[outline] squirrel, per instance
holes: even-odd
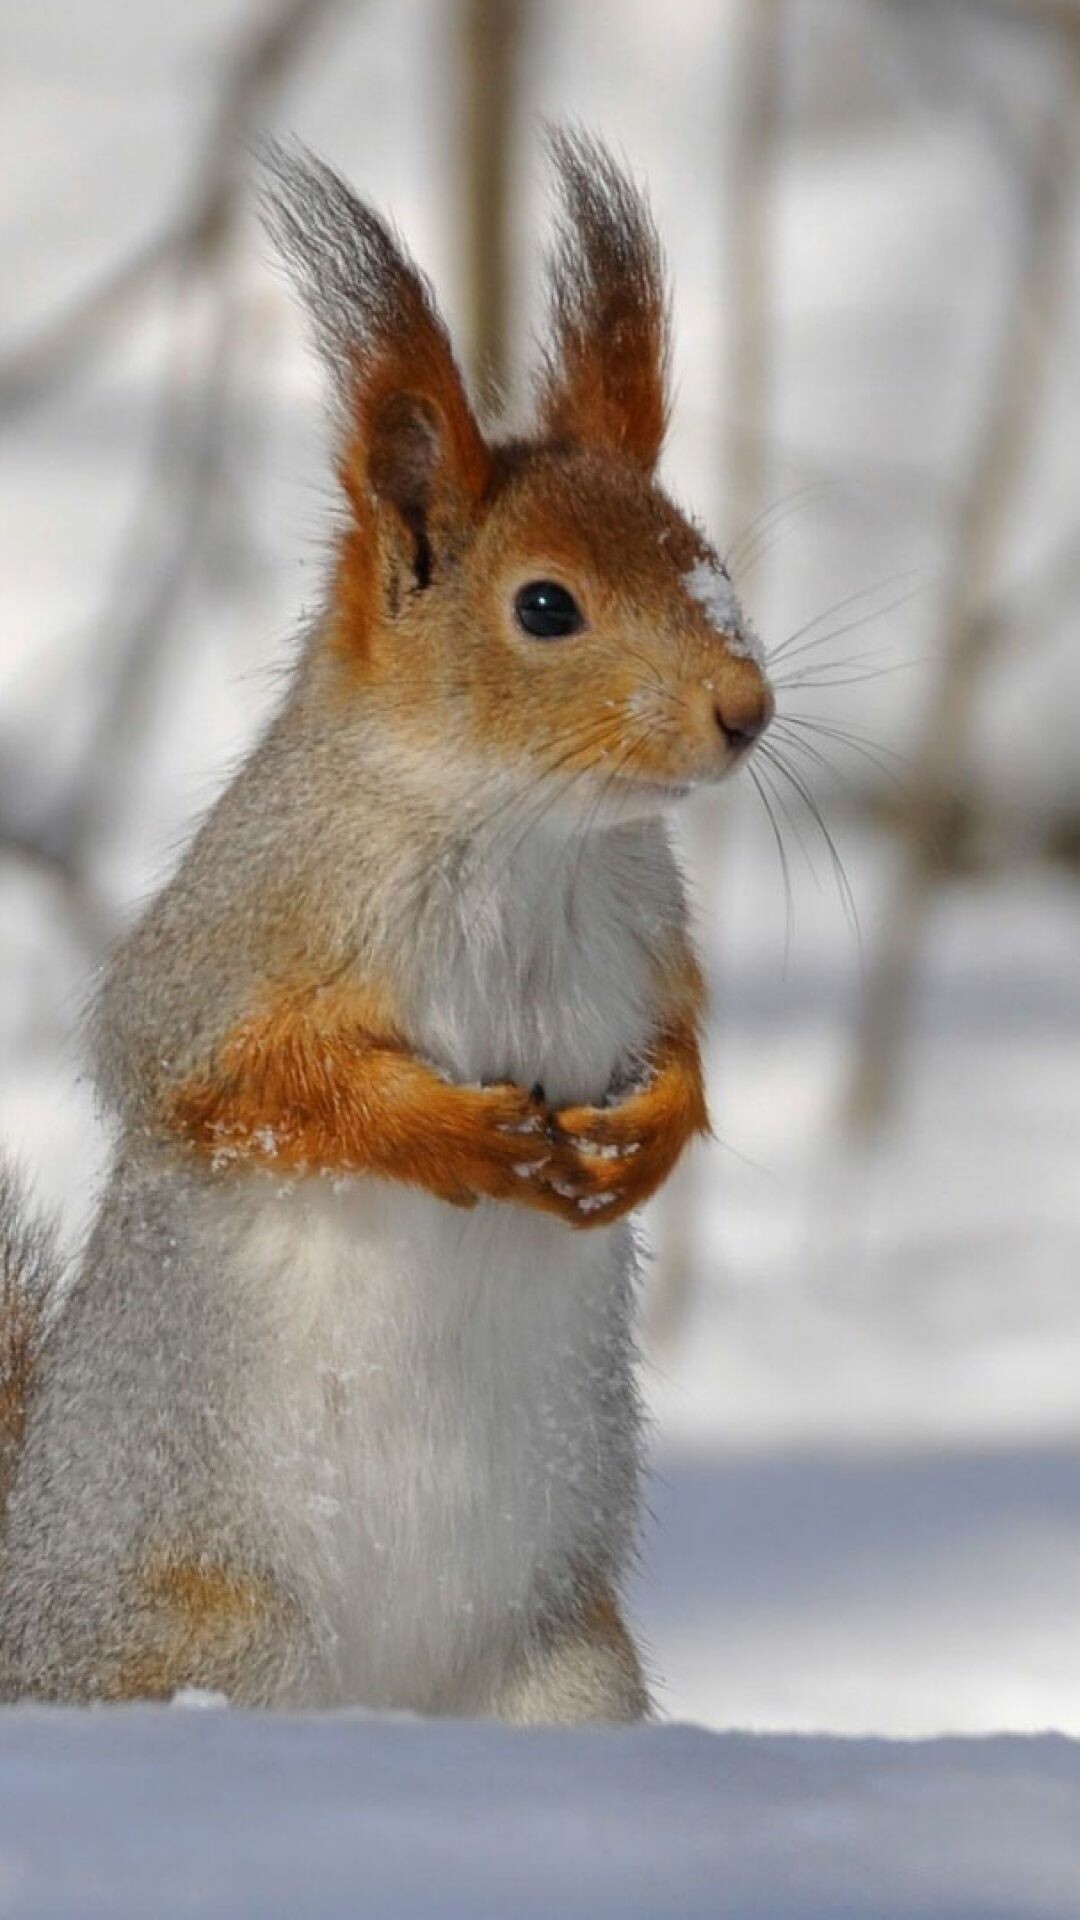
[[[321,610],[310,626],[279,712],[105,972],[89,1027],[95,1082],[117,1132],[113,1167],[78,1270],[61,1291],[55,1253],[6,1187],[0,1217],[0,1700],[120,1701],[205,1688],[241,1705],[394,1709],[531,1722],[636,1721],[652,1711],[644,1663],[623,1617],[622,1586],[636,1542],[642,1451],[633,1320],[640,1256],[633,1217],[708,1123],[699,1041],[704,992],[668,822],[673,803],[741,766],[774,710],[762,648],[715,549],[655,478],[669,414],[670,318],[664,259],[646,198],[601,144],[579,132],[553,132],[559,226],[549,262],[549,321],[528,434],[497,433],[473,409],[430,286],[384,221],[306,150],[271,148],[266,161],[268,223],[308,307],[336,392],[336,466],[345,508]]]

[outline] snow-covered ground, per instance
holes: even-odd
[[[90,1714],[19,1710],[0,1720],[0,1915],[26,1920],[175,1920],[212,1915],[214,1920],[465,1920],[720,1920],[1075,1920],[1080,1872],[1080,1746],[1055,1738],[898,1744],[712,1734],[682,1725],[648,1731],[514,1732],[468,1724],[370,1720],[350,1715],[299,1718],[135,1708]]]
[[[681,1192],[698,1202],[694,1294],[685,1323],[647,1372],[656,1425],[650,1525],[631,1603],[671,1718],[715,1727],[909,1736],[1080,1728],[1080,897],[1067,873],[1028,859],[948,889],[931,920],[902,1102],[875,1147],[841,1148],[837,1127],[861,979],[859,947],[819,859],[820,888],[792,848],[796,899],[790,957],[775,849],[748,790],[694,824],[716,851],[699,891],[715,1008],[710,1070],[718,1144],[701,1155]],[[906,1745],[718,1737],[676,1726],[639,1735],[509,1736],[493,1730],[144,1712],[0,1717],[0,1915],[656,1914],[1075,1916],[1080,1910],[1080,1760],[1060,1741]],[[913,9],[852,0],[795,0],[777,202],[771,498],[786,502],[747,596],[763,633],[780,638],[844,597],[884,582],[870,607],[920,592],[834,652],[876,650],[909,671],[816,696],[816,712],[906,750],[930,691],[936,590],[953,529],[951,487],[981,417],[1015,233],[1014,165],[1037,147],[1047,62],[991,8]],[[184,582],[145,719],[148,750],[122,767],[92,849],[92,875],[118,922],[131,914],[266,713],[297,617],[315,601],[328,498],[315,385],[300,331],[251,231],[235,286],[248,326],[229,404],[233,427],[222,540]],[[0,419],[0,791],[6,819],[33,833],[69,788],[127,596],[131,525],[153,550],[169,533],[143,494],[160,371],[173,353],[180,387],[198,377],[199,300],[177,351],[166,284],[107,342],[80,379]],[[152,9],[81,0],[24,0],[6,9],[0,83],[0,187],[8,265],[0,359],[152,233],[184,193],[229,45],[256,7],[231,0]],[[574,114],[615,140],[649,179],[675,271],[679,392],[669,478],[726,541],[738,531],[723,478],[730,216],[723,199],[740,8],[688,0],[550,4],[527,82],[536,111]],[[463,304],[453,204],[448,4],[375,0],[328,23],[286,94],[278,117],[393,209],[456,317]],[[17,1150],[76,1240],[103,1157],[75,1041],[93,951],[46,870],[0,856],[0,1142]],[[1005,652],[989,679],[970,758],[1012,845],[1034,845],[1047,810],[1080,795],[1080,678],[1075,599]],[[1001,568],[1003,582],[1026,582],[1076,529],[1076,284],[1034,457]],[[872,954],[891,849],[844,812],[839,781],[826,795]],[[535,289],[540,168],[521,165],[521,284]]]

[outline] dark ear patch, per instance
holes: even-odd
[[[430,507],[433,477],[440,458],[439,418],[432,403],[415,394],[393,393],[383,402],[371,424],[368,472],[375,494],[390,503],[406,518],[417,512],[425,513]]]
[[[659,457],[669,417],[669,309],[663,258],[653,221],[644,197],[601,144],[581,134],[555,130],[548,136],[561,199],[561,217],[550,267],[550,339],[541,374],[539,411],[542,428],[554,439],[622,452],[650,472]]]
[[[432,558],[428,524],[438,466],[442,455],[440,418],[433,404],[422,396],[400,392],[391,394],[378,409],[370,426],[369,480],[375,495],[393,506],[409,531],[413,544],[413,570],[417,586],[422,589],[431,584]]]

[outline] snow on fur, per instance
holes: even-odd
[[[764,672],[766,665],[766,653],[758,633],[742,606],[730,577],[711,561],[699,562],[683,576],[683,585],[687,593],[701,606],[714,629],[724,636],[729,652],[736,657],[750,659]]]

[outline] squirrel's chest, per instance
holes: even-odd
[[[622,1069],[641,1051],[655,1023],[657,981],[650,919],[602,863],[575,868],[568,859],[565,874],[524,859],[495,896],[464,899],[428,933],[425,967],[417,974],[409,999],[408,1022],[412,1042],[460,1080],[484,1082],[508,1079],[522,1085],[542,1084],[549,1101],[599,1100]]]

